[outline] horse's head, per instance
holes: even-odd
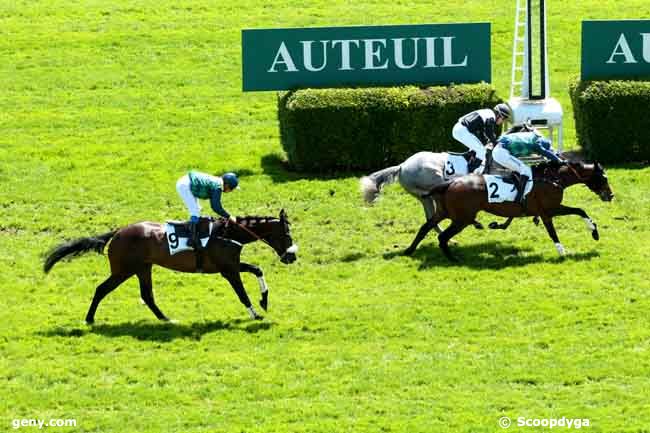
[[[607,177],[604,169],[600,163],[596,162],[592,164],[587,164],[580,162],[570,162],[568,165],[569,170],[577,176],[577,180],[585,184],[589,189],[595,193],[604,201],[610,201],[613,199],[614,195],[609,185]]]
[[[290,232],[290,224],[283,208],[280,212],[279,219],[276,224],[272,224],[272,229],[270,235],[265,239],[280,257],[280,259],[283,263],[288,264],[293,263],[297,259],[296,254],[298,249],[297,245],[293,243]]]
[[[279,256],[281,261],[286,264],[293,263],[296,259],[297,245],[293,244],[290,232],[290,225],[287,219],[285,211],[281,210],[279,218],[267,217],[248,217],[238,218],[237,224],[240,228],[240,232],[244,237],[241,241],[248,242],[261,239],[274,249]]]

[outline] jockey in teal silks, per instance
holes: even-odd
[[[533,130],[530,132],[519,132],[503,135],[497,140],[497,144],[492,152],[493,160],[503,166],[520,174],[519,181],[517,186],[518,190],[515,202],[521,204],[523,201],[523,195],[528,180],[532,178],[532,169],[517,157],[528,156],[534,153],[542,156],[552,161],[560,163],[563,161],[554,151],[549,140]]]
[[[222,193],[228,193],[235,189],[239,189],[237,176],[233,173],[226,173],[220,177],[196,171],[191,171],[178,180],[176,186],[178,192],[189,211],[190,215],[190,221],[191,237],[188,241],[188,245],[200,250],[202,246],[198,238],[198,225],[201,208],[197,199],[209,199],[211,207],[217,214],[236,223],[235,217],[230,215],[223,207],[221,201]]]

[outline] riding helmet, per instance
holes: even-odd
[[[230,172],[223,174],[222,178],[225,186],[226,184],[231,190],[238,189],[239,180],[236,174],[231,172]]]
[[[506,120],[508,120],[512,118],[512,113],[511,109],[507,104],[503,103],[499,103],[493,108],[494,112],[502,118]]]

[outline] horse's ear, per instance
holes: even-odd
[[[286,218],[286,213],[284,209],[281,209],[280,214],[280,218],[281,220],[285,220]]]

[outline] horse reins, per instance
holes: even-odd
[[[244,225],[239,223],[240,222],[235,221],[234,224],[243,229],[252,236],[256,239],[261,241],[265,243],[275,250],[275,248],[265,239],[254,232]],[[290,251],[286,250],[280,257],[281,259],[285,257],[288,253]],[[228,218],[226,225],[226,227],[229,223],[233,222],[229,219]]]

